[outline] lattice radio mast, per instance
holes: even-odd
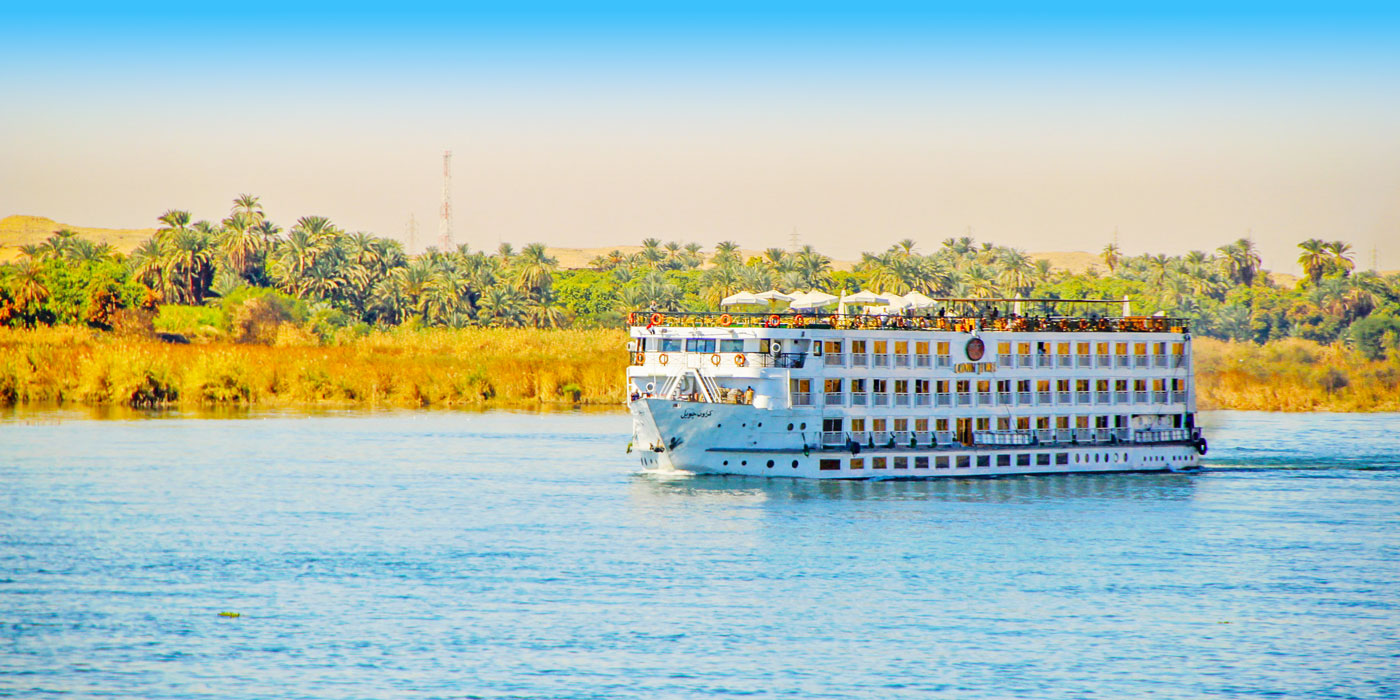
[[[451,165],[452,153],[450,149],[443,154],[443,182],[442,201],[439,226],[439,248],[444,252],[452,251],[452,231],[453,225],[451,195],[451,182],[452,176]]]

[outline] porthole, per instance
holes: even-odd
[[[793,460],[791,464],[792,468],[796,469],[797,467],[798,469],[799,464],[798,460]]]
[[[772,468],[776,465],[775,464],[774,460],[768,460],[766,464],[767,468]]]
[[[805,430],[806,428],[807,427],[805,422],[800,424],[800,428],[801,430]]]
[[[723,462],[723,466],[728,466],[729,462],[728,460],[724,460]]]
[[[741,461],[741,466],[745,466],[747,465],[747,461],[746,460],[742,460],[744,461]]]
[[[757,422],[757,427],[761,428],[763,424],[760,421],[758,424]]]
[[[794,428],[794,424],[790,423],[786,426],[788,431],[792,431]]]

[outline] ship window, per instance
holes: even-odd
[[[843,419],[839,418],[823,418],[823,432],[841,432]]]
[[[1016,417],[1016,430],[1030,430],[1030,418],[1025,416]]]
[[[863,458],[850,458],[849,468],[852,470],[864,470],[865,459]]]
[[[768,460],[766,464],[767,467],[770,468],[774,467],[775,463],[774,460]]]
[[[682,352],[682,343],[681,339],[675,338],[661,338],[660,343],[659,352]]]
[[[950,351],[950,346],[949,342],[938,342],[936,347],[938,355],[948,355]]]
[[[743,347],[744,341],[741,339],[723,339],[719,341],[719,351],[727,353],[739,353],[744,351]]]
[[[1010,354],[1010,342],[999,342],[997,345],[997,353],[1000,355],[1005,355]]]
[[[1007,454],[997,455],[997,466],[1002,467],[1011,466],[1011,455]]]
[[[887,468],[887,457],[874,457],[872,460],[872,469],[882,470]]]
[[[1105,429],[1109,428],[1109,417],[1105,415],[1095,416],[1095,427],[1099,429]]]
[[[971,464],[970,456],[966,455],[960,455],[956,457],[956,464],[957,468],[969,468]]]
[[[926,456],[921,456],[919,457],[915,457],[914,461],[914,465],[915,469],[929,469],[929,458]]]
[[[885,354],[887,351],[887,341],[873,341],[873,354]]]
[[[694,338],[686,340],[686,351],[700,353],[714,353],[716,348],[716,341],[713,339],[699,339]]]
[[[821,459],[819,465],[819,470],[840,470],[840,459]]]
[[[917,341],[915,344],[916,354],[921,355],[928,355],[929,353],[930,345],[928,341]]]
[[[908,468],[908,462],[907,457],[901,457],[903,456],[893,458],[893,469],[903,470]]]
[[[878,432],[882,432],[886,430],[886,419],[882,418],[875,418],[871,420],[872,427],[872,431]]]
[[[866,352],[866,348],[867,346],[866,341],[860,340],[853,340],[851,346],[851,352],[855,354],[862,354]]]
[[[915,430],[921,432],[925,432],[929,430],[929,419],[923,418],[915,419]]]
[[[1037,453],[1036,456],[1036,465],[1049,465],[1051,456],[1049,453]]]
[[[940,469],[944,469],[949,468],[949,458],[945,456],[940,456],[935,458],[935,468]]]
[[[1016,455],[1016,462],[1018,466],[1029,466],[1031,463],[1031,455],[1027,453],[1024,453]]]
[[[866,423],[865,418],[851,418],[851,432],[864,432]],[[839,431],[839,424],[837,429]]]
[[[989,467],[991,464],[991,459],[990,455],[977,455],[977,467]]]
[[[908,341],[896,341],[894,344],[894,352],[899,355],[908,355]]]
[[[935,420],[936,431],[946,432],[949,428],[949,423],[948,419],[940,418]]]

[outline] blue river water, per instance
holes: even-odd
[[[226,417],[27,411],[0,415],[0,695],[46,698],[674,698],[685,697],[904,698],[1393,698],[1400,694],[1400,415],[1205,414],[1212,450],[1203,473],[1012,478],[923,482],[810,482],[723,477],[664,479],[639,473],[625,447],[630,419],[620,413],[259,413]]]

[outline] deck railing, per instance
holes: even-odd
[[[830,328],[848,330],[917,330],[971,332],[975,330],[988,331],[1038,332],[1162,332],[1183,333],[1189,329],[1189,320],[1182,318],[1152,317],[1127,317],[1097,318],[1085,316],[1057,316],[1035,317],[1007,316],[919,316],[852,314],[826,314],[808,315],[787,310],[782,313],[744,313],[726,312],[674,313],[646,311],[635,311],[627,315],[629,326],[817,328]]]

